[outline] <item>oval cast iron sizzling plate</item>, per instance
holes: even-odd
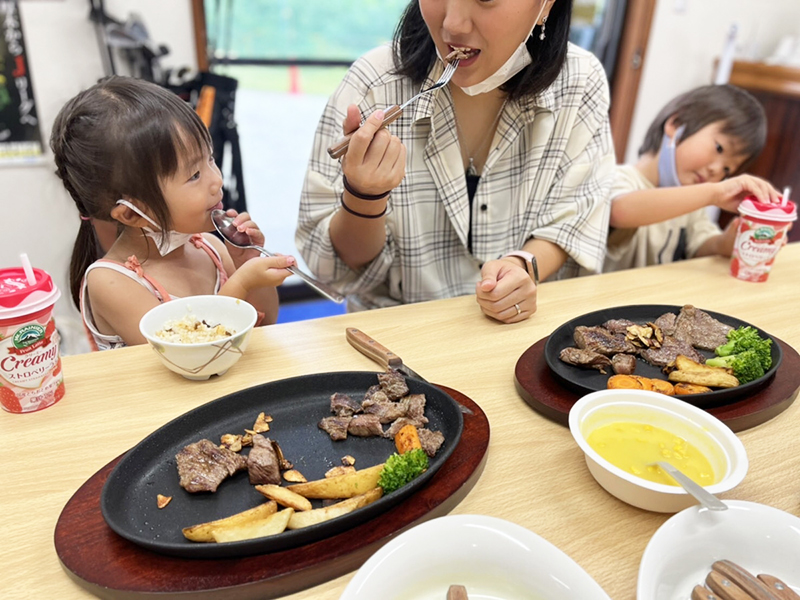
[[[175,455],[185,446],[206,437],[218,445],[221,435],[228,433],[243,434],[245,428],[250,429],[261,411],[273,417],[270,430],[262,435],[278,442],[286,459],[310,481],[323,478],[328,469],[341,464],[341,458],[349,454],[356,458],[355,468],[360,469],[383,463],[395,450],[393,440],[375,437],[365,438],[350,436],[345,440],[333,442],[316,424],[324,417],[330,416],[330,395],[338,391],[360,400],[369,387],[378,383],[376,372],[336,372],[295,377],[245,389],[205,404],[173,420],[147,437],[125,455],[109,476],[101,494],[101,512],[110,528],[124,538],[155,552],[189,558],[229,558],[271,552],[299,546],[331,536],[380,515],[425,485],[452,453],[459,441],[463,427],[463,417],[457,403],[449,395],[432,385],[415,379],[406,379],[410,393],[424,393],[426,397],[425,415],[429,420],[428,429],[441,431],[445,439],[426,472],[405,486],[367,506],[332,520],[299,530],[288,530],[278,535],[237,542],[219,543],[196,543],[183,538],[182,528],[222,518],[258,505],[266,500],[249,482],[247,471],[241,471],[223,481],[215,493],[190,493],[180,487]],[[163,509],[157,509],[156,494],[172,496],[172,501]],[[322,500],[312,500],[315,509],[322,506]]]
[[[583,368],[568,364],[559,359],[560,352],[563,348],[575,346],[573,335],[574,329],[578,326],[598,326],[611,319],[627,319],[638,324],[654,321],[666,312],[680,313],[682,306],[660,305],[630,305],[599,310],[579,316],[562,325],[551,334],[546,343],[544,352],[546,363],[556,379],[566,387],[582,394],[607,389],[607,381],[614,371],[609,367],[606,376],[595,369]],[[753,393],[766,386],[774,376],[782,359],[782,351],[779,344],[773,342],[771,346],[772,366],[761,378],[734,388],[718,389],[708,393],[678,396],[682,400],[701,408],[725,404]],[[634,374],[651,378],[667,379],[659,367],[653,366],[638,357]],[[707,314],[720,321],[735,328],[752,325],[744,321],[722,314],[704,310]],[[702,355],[709,359],[714,356],[713,351],[697,350]],[[762,338],[773,338],[769,334],[754,326]]]

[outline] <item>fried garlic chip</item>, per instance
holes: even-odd
[[[304,483],[308,481],[303,474],[297,470],[291,469],[283,472],[283,476],[286,481],[292,483]]]
[[[220,446],[224,447],[234,452],[239,452],[242,448],[242,435],[234,434],[225,434],[221,436]]]
[[[263,412],[261,412],[255,422],[253,426],[253,431],[256,433],[261,433],[269,431],[270,429],[269,423],[272,421],[272,417],[267,415]]]
[[[165,496],[161,494],[157,494],[157,506],[160,510],[164,508],[172,501],[172,496]]]

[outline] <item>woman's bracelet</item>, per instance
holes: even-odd
[[[341,203],[343,209],[347,212],[357,217],[368,219],[376,219],[386,215],[387,207],[385,206],[382,212],[378,214],[373,215],[369,215],[358,212],[353,210],[346,205],[343,197]]]
[[[351,187],[347,179],[343,173],[343,181],[344,187],[350,194],[356,198],[363,200],[370,201],[374,201],[382,199],[388,195],[392,191],[390,190],[382,194],[372,195],[362,194]]]

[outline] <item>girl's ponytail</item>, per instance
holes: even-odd
[[[74,304],[80,311],[80,296],[83,279],[86,269],[94,262],[100,258],[99,245],[95,231],[90,219],[81,216],[81,222],[77,237],[74,245],[69,268],[69,281],[71,294]]]

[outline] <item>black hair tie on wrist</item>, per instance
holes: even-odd
[[[388,191],[381,194],[373,195],[369,195],[360,193],[350,186],[350,185],[343,173],[343,181],[344,187],[350,194],[356,198],[363,200],[370,201],[374,201],[382,199],[388,195],[391,190]]]
[[[347,206],[342,198],[341,204],[343,209],[347,212],[357,217],[368,219],[376,219],[381,217],[385,215],[387,210],[386,206],[381,213],[373,215],[369,215],[365,214],[355,211]]]

